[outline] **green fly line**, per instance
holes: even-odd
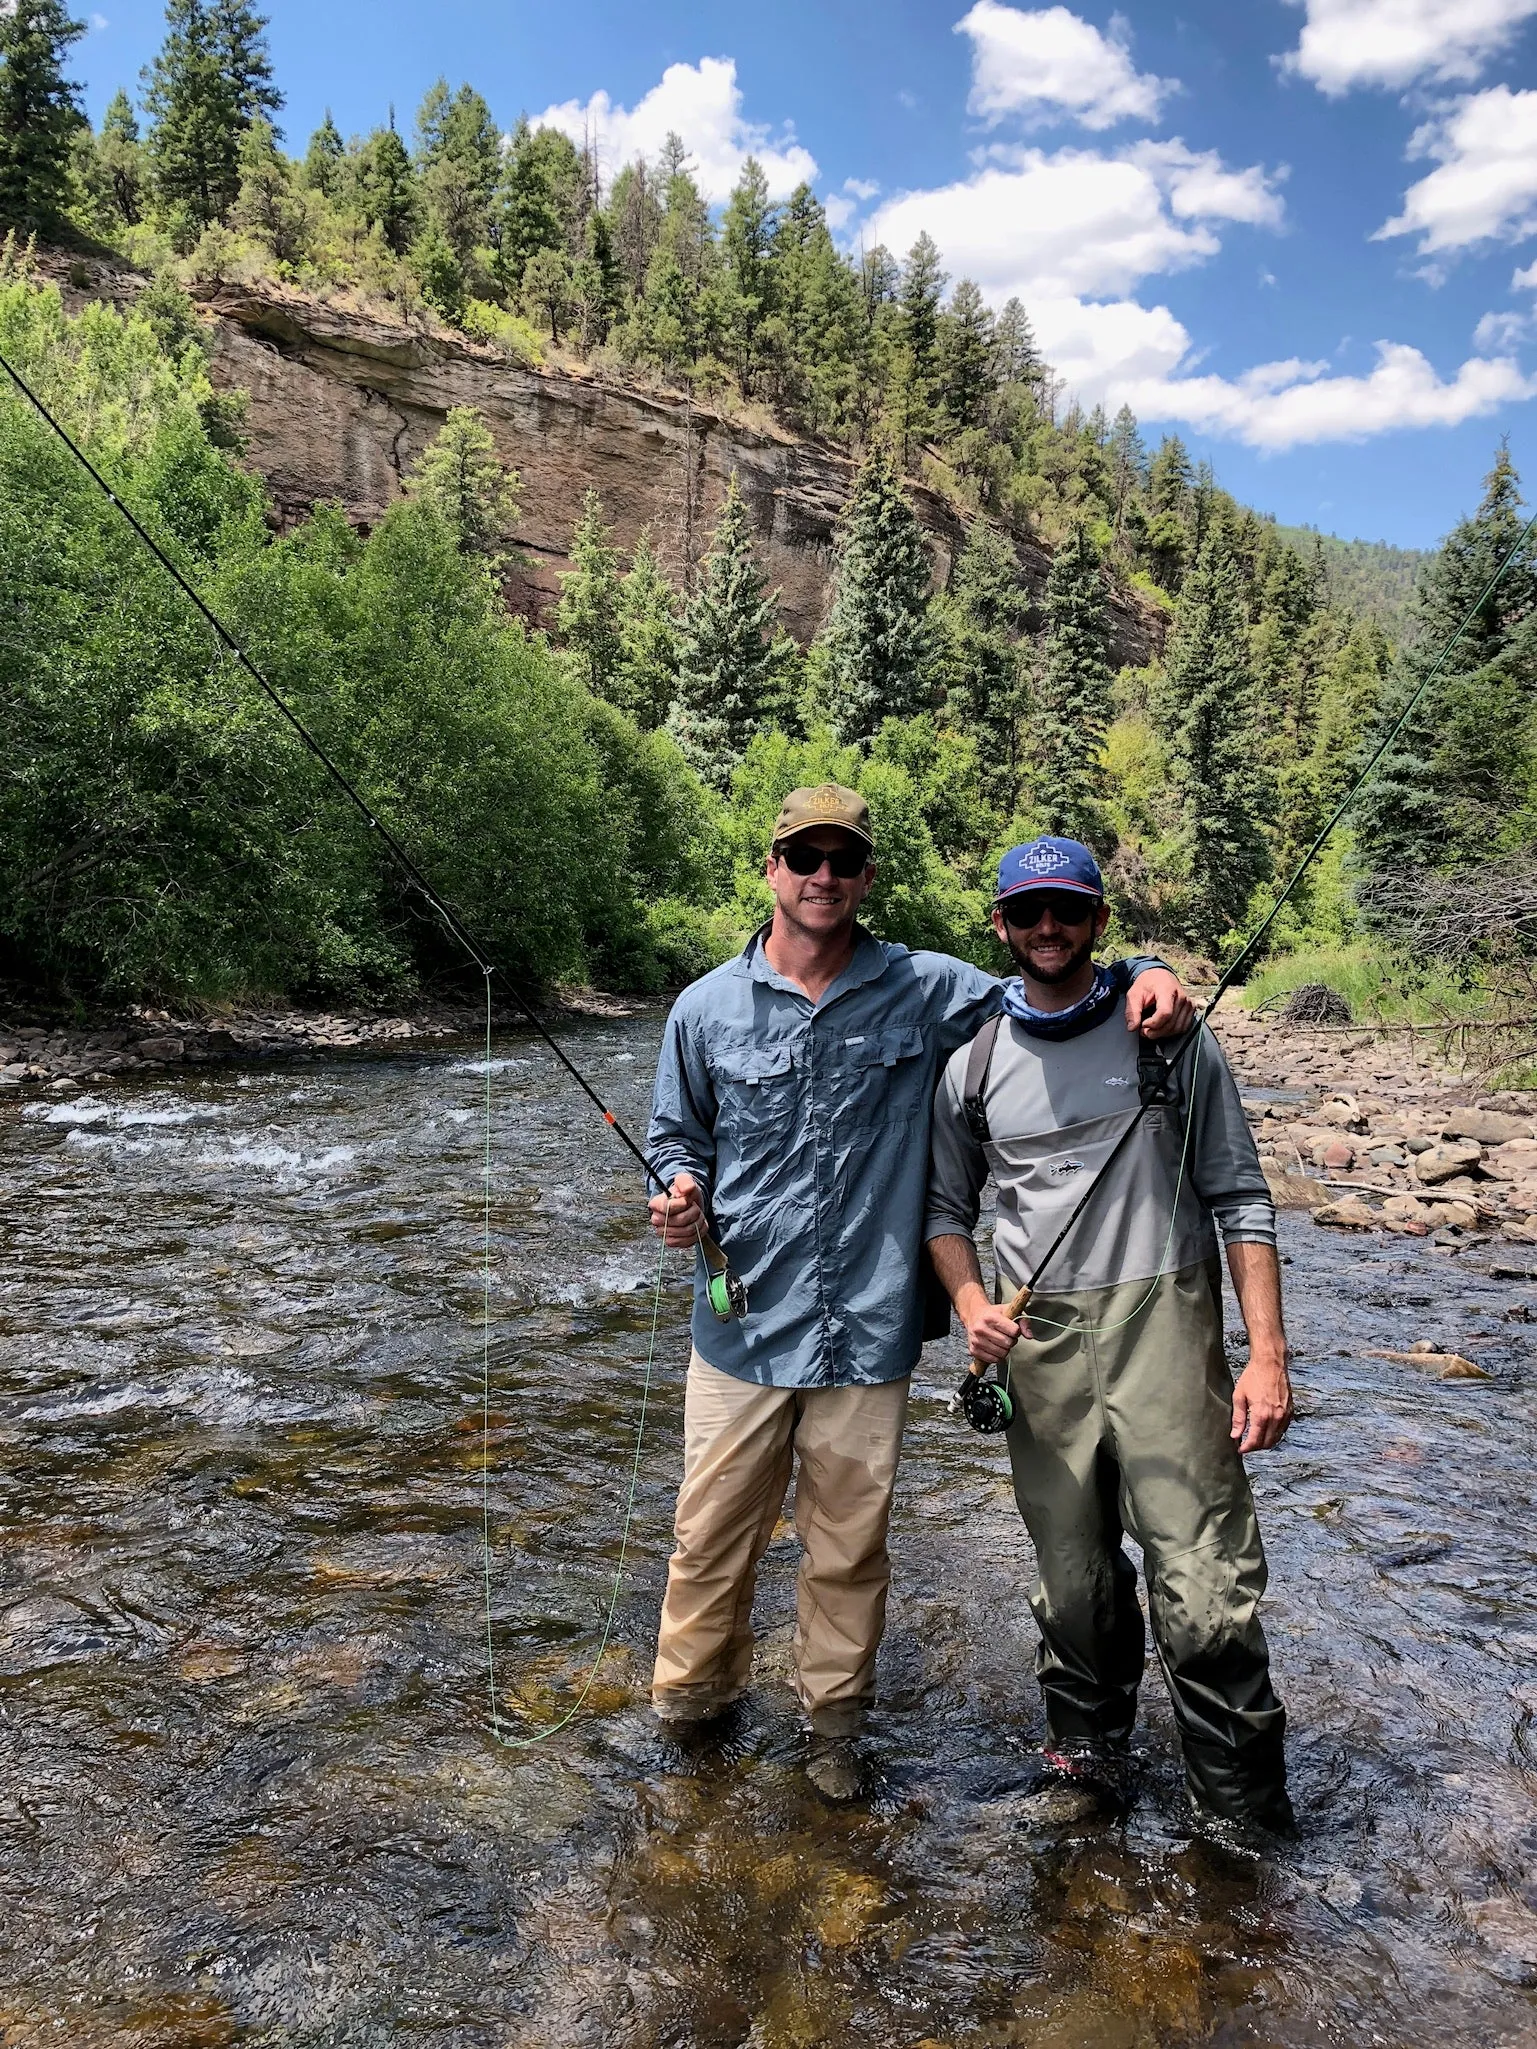
[[[506,1750],[531,1749],[561,1732],[579,1715],[595,1683],[611,1639],[624,1576],[636,1502],[648,1405],[654,1368],[666,1258],[665,1223],[673,1202],[668,1192],[661,1251],[652,1299],[649,1336],[617,1564],[597,1651],[577,1698],[557,1721],[531,1734],[513,1735],[504,1730],[497,1689],[492,1600],[491,1475],[491,1343],[493,1266],[492,1261],[492,1014],[491,975],[487,969],[484,1073],[482,1099],[482,1255],[481,1259],[482,1569],[487,1686],[493,1739]]]

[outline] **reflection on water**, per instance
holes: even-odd
[[[999,1444],[961,1430],[939,1400],[956,1362],[927,1354],[899,1491],[896,1581],[876,1728],[881,1790],[868,1813],[827,1813],[801,1790],[786,1666],[796,1547],[787,1531],[764,1566],[760,1684],[721,1753],[690,1761],[663,1745],[643,1708],[679,1455],[685,1288],[675,1274],[617,1639],[581,1720],[539,1750],[510,1754],[487,1739],[480,1567],[480,1063],[451,1054],[119,1087],[0,1111],[0,1886],[0,2042],[30,2044],[547,2045],[1019,2045],[1519,2043],[1537,2033],[1537,1808],[1533,1808],[1537,1552],[1528,1506],[1535,1453],[1524,1285],[1485,1278],[1414,1243],[1341,1237],[1286,1220],[1303,1415],[1282,1453],[1254,1464],[1274,1576],[1268,1612],[1304,1835],[1272,1862],[1192,1840],[1183,1824],[1170,1719],[1156,1674],[1147,1685],[1141,1790],[1128,1826],[1034,1834],[1019,1806],[1040,1724],[1024,1586],[1030,1567]],[[591,1660],[613,1575],[654,1265],[638,1226],[638,1179],[539,1045],[513,1040],[494,1061],[494,1615],[504,1715],[529,1730],[559,1718]],[[623,1115],[642,1117],[658,1029],[649,1020],[572,1034]],[[1442,1382],[1362,1354],[1423,1337],[1454,1345],[1492,1369],[1491,1382]]]

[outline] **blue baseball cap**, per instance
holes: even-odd
[[[995,903],[1033,889],[1050,888],[1078,892],[1103,901],[1104,887],[1101,872],[1089,848],[1074,840],[1045,834],[1028,843],[1012,848],[1000,859]]]

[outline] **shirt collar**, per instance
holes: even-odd
[[[879,941],[863,925],[856,925],[855,946],[848,965],[823,996],[817,1008],[822,1008],[835,997],[879,978],[894,959],[905,955],[908,949],[899,944]],[[804,991],[776,972],[767,959],[764,944],[771,925],[770,919],[755,931],[733,965],[733,972],[805,999]]]

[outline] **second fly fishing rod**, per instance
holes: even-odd
[[[1233,987],[1256,957],[1271,927],[1369,779],[1377,770],[1420,703],[1509,571],[1537,524],[1536,513],[1527,522],[1380,742],[1330,813],[1265,916],[1235,954],[1196,1021],[1179,1040],[1166,1060],[1155,1054],[1138,1064],[1155,1070],[1143,1086],[1139,1106],[1061,1226],[1007,1306],[1011,1319],[1024,1315],[1042,1277],[1084,1215],[1151,1110],[1178,1102],[1177,1074],[1187,1052],[1199,1045],[1199,1035],[1228,990]],[[954,1398],[974,1427],[990,1433],[1007,1427],[1011,1406],[1003,1382],[985,1377],[979,1362],[973,1361]],[[1186,1148],[1193,1105],[1193,1083],[1186,1125]]]

